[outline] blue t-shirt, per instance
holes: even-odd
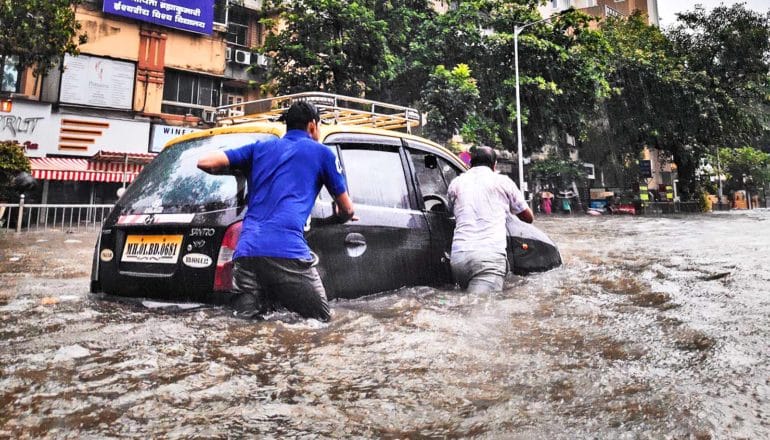
[[[310,259],[310,251],[304,236],[304,227],[322,185],[335,197],[346,191],[346,182],[336,156],[328,147],[313,140],[308,133],[302,130],[289,130],[283,138],[258,142],[234,149],[225,151],[231,166],[242,170],[248,178],[248,208],[234,257],[273,257],[299,259]]]

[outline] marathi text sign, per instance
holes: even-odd
[[[103,10],[104,12],[176,29],[203,34],[212,34],[214,0],[104,0]]]

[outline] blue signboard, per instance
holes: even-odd
[[[651,161],[649,160],[639,160],[639,166],[640,176],[643,178],[648,178],[646,179],[652,178],[652,170]]]
[[[213,23],[214,0],[104,0],[103,12],[151,23],[161,26],[168,27],[201,34],[211,34]]]

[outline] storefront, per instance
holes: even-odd
[[[31,158],[32,176],[40,182],[36,191],[26,196],[29,202],[48,204],[107,204],[116,202],[118,189],[125,187],[133,181],[144,166],[154,158],[155,154],[147,153],[126,153],[100,151],[90,158],[69,158],[55,157]]]
[[[30,158],[33,177],[38,180],[37,188],[25,195],[27,203],[73,204],[112,203],[117,200],[117,190],[131,183],[143,166],[153,159],[156,154],[148,152],[150,145],[150,122],[120,115],[105,117],[95,116],[96,110],[63,109],[53,113],[51,104],[15,98],[9,111],[0,113],[0,140],[16,141],[25,148],[25,154]]]

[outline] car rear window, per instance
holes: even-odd
[[[235,148],[258,141],[275,138],[275,135],[262,133],[234,133],[197,138],[182,142],[165,149],[149,164],[129,187],[118,203],[123,207],[125,213],[137,214],[152,212],[198,212],[235,207],[245,196],[245,179],[240,179],[241,183],[233,176],[217,176],[206,173],[197,168],[197,161],[202,155],[211,151]]]

